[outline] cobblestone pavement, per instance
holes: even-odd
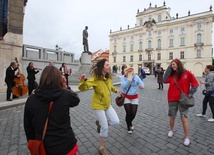
[[[179,114],[176,120],[175,127],[175,133],[172,138],[168,138],[167,134],[169,127],[169,119],[167,115],[167,111],[168,107],[166,98],[168,85],[164,85],[164,90],[158,90],[156,79],[151,75],[144,80],[145,84],[145,89],[139,91],[139,106],[136,118],[133,123],[135,130],[131,135],[127,133],[124,117],[125,117],[125,112],[123,107],[117,107],[113,101],[117,94],[112,93],[112,103],[120,119],[120,125],[116,127],[109,127],[109,135],[106,141],[106,147],[111,154],[112,155],[214,155],[214,123],[207,122],[207,119],[211,117],[210,107],[208,106],[206,118],[197,118],[195,114],[201,112],[203,95],[200,93],[204,86],[200,86],[195,96],[196,100],[196,105],[189,110],[188,116],[190,137],[191,143],[189,147],[183,145],[184,136]],[[93,90],[78,93],[81,99],[81,103],[76,107],[70,109],[71,119],[71,124],[78,140],[79,150],[78,155],[98,155],[99,136],[96,130],[95,122],[96,118],[94,113],[91,109],[91,99]],[[0,111],[0,155],[24,155],[28,154],[26,138],[24,133],[23,124],[23,113],[24,105],[18,105],[20,106],[5,109]],[[115,86],[119,88],[121,86]]]

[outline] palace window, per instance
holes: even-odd
[[[181,51],[180,54],[180,59],[184,59],[184,51]]]
[[[202,37],[200,33],[198,34],[197,35],[197,43],[201,43],[201,39]]]
[[[117,41],[116,37],[114,40],[114,43],[118,42]]]
[[[158,39],[158,47],[160,50],[161,46],[161,39]]]
[[[142,61],[142,55],[139,55],[139,61]]]
[[[169,60],[173,60],[173,52],[170,52],[169,55]]]
[[[123,62],[126,62],[126,56],[123,56]]]
[[[126,45],[123,45],[123,52],[126,52]]]
[[[198,49],[196,55],[197,53],[196,57],[198,58],[201,58],[201,51],[202,50]]]
[[[131,55],[130,58],[130,62],[133,62],[133,55]]]
[[[180,46],[185,46],[185,39],[186,38],[182,37],[180,39]]]
[[[170,39],[169,42],[169,47],[173,47],[173,39]]]
[[[130,47],[130,51],[133,51],[133,44],[131,44]]]
[[[113,62],[116,63],[116,58],[115,56]]]
[[[185,30],[185,28],[183,26],[181,29],[181,32],[184,32]]]
[[[139,41],[139,51],[142,51],[143,49],[143,47],[141,46],[143,46],[141,41],[140,43]]]
[[[151,49],[151,40],[149,40],[148,43],[148,49]]]
[[[201,24],[197,24],[197,28],[200,29],[201,29],[202,25],[201,27]]]
[[[157,60],[161,60],[161,53],[158,53],[157,56]]]
[[[115,54],[117,51],[117,47],[118,46],[114,45],[114,50]]]
[[[151,61],[151,54],[149,52],[148,56],[148,60]]]

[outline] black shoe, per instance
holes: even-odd
[[[159,87],[158,89],[160,89]]]
[[[7,99],[7,101],[13,101],[11,99]]]

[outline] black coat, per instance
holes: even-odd
[[[72,128],[71,128],[69,111],[71,107],[77,106],[80,100],[76,94],[68,90],[56,88],[52,85],[47,85],[42,88],[38,88],[35,92],[35,94],[32,94],[27,100],[25,105],[24,116],[24,127],[27,139],[27,140],[34,139],[41,139],[44,126],[48,113],[49,105],[50,101],[53,101],[53,106],[50,115],[47,130],[44,141],[44,143],[47,155],[64,155],[71,151],[74,146],[76,145],[77,141],[73,132]]]
[[[35,78],[35,74],[36,74],[40,71],[35,71],[35,69],[30,67],[29,65],[26,69],[27,69],[28,76],[27,77],[28,80],[33,80],[37,79]]]
[[[15,75],[15,71],[19,68],[12,69],[12,67],[10,66],[6,69],[6,73],[5,82],[8,83],[12,83],[15,77],[18,77]]]

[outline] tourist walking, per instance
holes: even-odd
[[[111,92],[118,93],[122,93],[114,87],[112,83],[112,80],[110,70],[109,62],[105,59],[100,59],[92,69],[93,75],[91,78],[87,79],[86,75],[84,74],[83,74],[79,77],[80,83],[78,86],[79,90],[83,91],[93,87],[94,91],[94,93],[92,99],[92,108],[94,111],[97,118],[96,124],[97,126],[97,130],[99,134],[100,138],[99,137],[100,141],[99,147],[98,149],[100,154],[104,155],[108,155],[108,151],[105,148],[104,142],[106,137],[108,136],[108,125],[113,126],[118,125],[119,123],[119,119],[117,114],[111,104]]]
[[[126,114],[125,121],[126,119],[127,129],[129,134],[131,134],[134,129],[134,127],[132,123],[136,115],[138,107],[138,88],[142,89],[143,87],[144,89],[144,83],[140,78],[138,75],[134,74],[134,69],[130,67],[125,69],[125,73],[121,78],[121,82],[122,92],[125,97],[124,106]]]
[[[46,66],[41,75],[41,76],[38,88],[35,91],[35,93],[28,97],[25,105],[24,112],[24,126],[25,132],[27,139],[27,141],[32,140],[41,140],[44,126],[48,115],[48,111],[50,111],[46,134],[44,139],[44,143],[45,149],[47,155],[74,155],[78,151],[77,140],[71,126],[70,112],[69,111],[71,107],[75,107],[79,104],[80,100],[77,95],[73,92],[66,89],[66,79],[62,76],[60,72],[56,67],[52,66]],[[52,109],[50,110],[49,106],[52,101]]]
[[[156,72],[157,74],[157,82],[159,86],[158,89],[164,90],[163,89],[163,78],[164,72],[163,68],[159,65],[158,64],[158,68]]]
[[[199,117],[204,117],[205,119],[206,115],[207,105],[208,101],[211,109],[212,114],[212,118],[208,119],[209,122],[214,122],[214,67],[211,65],[207,65],[204,70],[206,74],[205,81],[201,80],[200,79],[200,83],[205,85],[205,87],[206,93],[204,95],[202,111],[203,112],[195,115]]]
[[[177,87],[179,86],[184,93],[190,97],[194,96],[193,95],[196,91],[199,84],[198,83],[195,77],[192,73],[185,69],[184,68],[182,62],[176,58],[171,62],[164,75],[164,83],[169,83],[168,94],[168,115],[170,118],[170,130],[168,133],[168,137],[172,137],[174,134],[174,130],[175,120],[177,113],[178,109],[179,110],[182,124],[183,126],[185,140],[184,138],[184,145],[187,146],[190,144],[189,133],[189,129],[187,117],[188,111],[188,107],[184,107],[186,106],[180,104],[179,99],[180,101],[181,92],[179,88]],[[178,86],[176,84],[177,81]]]
[[[66,80],[67,89],[68,87],[69,89],[68,78],[71,74],[72,72],[72,71],[70,68],[69,70],[66,64],[67,63],[62,63],[62,65],[59,70],[60,70],[63,76],[65,76]]]

